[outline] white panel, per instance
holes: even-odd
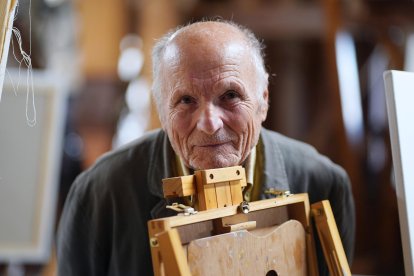
[[[403,72],[399,71],[386,71],[384,75],[391,140],[393,160],[397,193],[398,206],[402,239],[404,257],[405,271],[406,275],[413,275],[414,237],[414,73]]]
[[[412,33],[407,36],[406,42],[405,59],[404,71],[414,72],[414,33]]]
[[[33,76],[36,113],[36,126],[28,126],[26,114],[26,98],[27,94],[26,71],[22,70],[20,76],[20,83],[18,72],[10,70],[10,78],[5,78],[2,100],[0,104],[0,262],[44,262],[48,260],[54,227],[57,192],[61,159],[61,147],[63,136],[65,117],[66,96],[59,78],[44,72],[34,72]],[[33,108],[30,96],[27,108]],[[18,82],[20,87],[15,93],[13,86],[17,87]]]

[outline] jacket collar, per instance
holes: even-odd
[[[263,195],[265,190],[273,189],[286,191],[289,190],[289,185],[286,171],[285,166],[284,158],[280,149],[278,136],[279,134],[268,130],[262,127],[260,138],[262,142],[263,150],[264,167],[262,177],[262,193]],[[264,198],[268,198],[272,195],[265,195]]]
[[[150,193],[154,196],[159,199],[158,203],[154,206],[150,212],[152,219],[175,215],[176,214],[165,206],[173,203],[168,201],[170,200],[164,198],[163,194],[162,183],[162,179],[173,176],[171,167],[172,161],[174,154],[167,135],[163,130],[158,130],[155,141],[151,146],[149,164],[148,174],[147,176],[149,188]]]

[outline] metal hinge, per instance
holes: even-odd
[[[173,210],[181,214],[186,215],[193,215],[197,213],[199,211],[196,211],[193,207],[182,204],[176,203],[171,204],[173,205],[167,205],[166,208]]]
[[[287,189],[287,191],[279,190],[272,188],[269,189],[264,191],[265,194],[270,194],[275,196],[276,197],[288,197],[292,195]]]

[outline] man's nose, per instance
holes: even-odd
[[[197,126],[198,129],[206,133],[211,135],[213,134],[221,128],[223,127],[223,122],[221,118],[220,117],[220,113],[217,109],[213,104],[211,104],[203,109],[200,114],[198,119]]]

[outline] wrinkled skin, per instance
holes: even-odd
[[[264,76],[258,76],[258,71],[253,59],[250,49],[243,35],[233,27],[216,22],[206,22],[194,25],[174,37],[166,49],[161,67],[163,105],[160,111],[162,126],[167,133],[174,150],[183,160],[186,166],[196,169],[206,169],[232,166],[242,164],[258,141],[261,125],[266,118],[268,94],[267,85],[257,85]],[[258,87],[265,87],[263,91],[258,91]]]

